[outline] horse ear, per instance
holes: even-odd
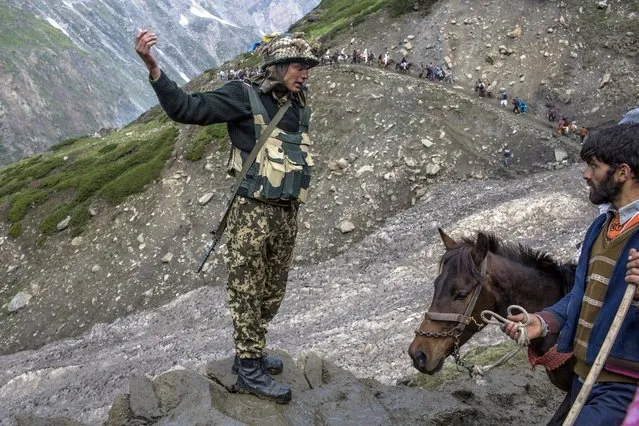
[[[440,228],[438,226],[438,231],[446,249],[449,250],[457,246],[458,244]]]
[[[480,265],[481,263],[487,255],[489,251],[490,245],[490,239],[488,235],[479,231],[476,243],[472,250],[473,259],[476,265]]]

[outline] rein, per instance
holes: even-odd
[[[473,370],[473,366],[469,366],[461,357],[459,353],[459,338],[464,331],[466,326],[473,322],[477,328],[477,331],[481,330],[485,324],[480,324],[471,316],[487,277],[487,255],[482,262],[480,270],[480,282],[474,290],[469,303],[466,308],[463,314],[451,313],[425,312],[425,318],[433,321],[456,322],[458,324],[446,331],[434,332],[425,332],[421,330],[421,326],[414,332],[418,336],[440,338],[452,337],[454,341],[454,347],[451,355],[453,356],[457,365],[467,369],[471,374]]]

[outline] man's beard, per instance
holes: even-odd
[[[607,174],[606,179],[598,185],[590,188],[589,198],[592,203],[596,205],[605,204],[614,202],[621,190],[622,182],[616,182],[614,178],[615,169],[610,169]]]

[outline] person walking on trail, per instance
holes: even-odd
[[[583,144],[585,139],[588,135],[588,130],[586,127],[582,126],[579,131],[580,143]]]
[[[507,101],[508,97],[507,93],[505,88],[500,88],[500,106],[505,107],[507,107],[508,103]]]
[[[505,148],[503,152],[503,164],[505,168],[509,168],[510,165],[512,161],[513,155],[511,151],[507,148]]]
[[[308,129],[311,112],[302,88],[309,76],[309,70],[319,64],[318,50],[298,34],[284,34],[274,39],[263,48],[262,74],[251,80],[231,82],[213,91],[187,94],[162,71],[151,48],[158,43],[158,36],[144,29],[136,37],[136,51],[150,71],[150,82],[163,109],[171,119],[181,123],[203,125],[226,122],[232,147],[228,173],[238,174],[267,125],[283,105],[288,108],[251,165],[230,207],[226,231],[228,251],[226,260],[228,268],[228,304],[234,327],[235,359],[233,369],[238,375],[235,389],[282,403],[290,402],[292,394],[289,387],[270,377],[282,372],[282,360],[264,354],[267,326],[276,314],[284,297],[293,248],[297,232],[297,215],[300,203],[305,201],[313,164],[309,149]]]
[[[550,334],[558,334],[557,352],[573,353],[576,359],[575,376],[570,393],[573,404],[602,346],[626,290],[627,270],[630,265],[634,282],[638,282],[639,258],[634,250],[639,249],[639,124],[613,126],[592,134],[582,146],[581,157],[587,164],[583,176],[590,188],[589,199],[595,205],[611,202],[612,208],[595,219],[585,235],[572,290],[557,303],[531,316],[531,322],[526,328],[530,340]],[[575,425],[620,425],[636,391],[639,378],[639,312],[634,304],[627,313],[607,360],[576,421]],[[517,339],[520,333],[516,324],[508,323],[503,330],[512,339]],[[513,322],[524,320],[521,314],[508,317]]]

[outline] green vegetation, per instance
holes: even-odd
[[[0,45],[3,49],[24,50],[30,51],[48,49],[53,45],[63,49],[69,49],[78,50],[64,33],[47,22],[21,10],[10,6],[4,3],[0,3],[0,21],[2,25],[0,33]]]
[[[83,231],[90,218],[88,210],[90,203],[98,197],[116,205],[129,195],[143,191],[146,185],[159,177],[165,163],[173,151],[179,130],[171,124],[164,125],[155,120],[143,124],[131,125],[124,131],[116,132],[100,140],[88,137],[63,141],[46,156],[38,155],[9,166],[0,170],[0,203],[9,202],[7,218],[12,224],[9,235],[16,238],[21,234],[23,219],[33,207],[46,205],[45,217],[39,225],[40,230],[45,236],[56,233],[56,225],[67,216],[71,216],[71,233],[76,236]],[[53,195],[65,193],[63,197]],[[211,130],[211,135],[218,135]]]
[[[19,237],[22,231],[22,223],[20,220],[19,222],[13,223],[10,228],[8,234],[10,237],[14,238],[14,239]]]
[[[65,147],[72,145],[79,140],[89,137],[86,135],[84,136],[76,137],[63,140],[56,144],[51,146],[48,150],[51,151],[57,151]]]
[[[110,143],[112,144],[108,144],[99,149],[98,152],[103,154],[106,153],[110,152],[116,149],[119,146],[115,143]]]
[[[313,12],[314,18],[311,23],[308,19],[300,21],[295,26],[291,27],[291,31],[301,31],[313,38],[321,38],[328,39],[334,36],[338,32],[344,29],[349,28],[351,24],[355,25],[363,21],[366,16],[379,10],[392,3],[395,0],[362,0],[358,1],[338,0],[323,0],[320,4]]]
[[[124,127],[129,127],[138,124],[146,124],[155,121],[161,123],[161,124],[170,121],[168,117],[162,108],[159,105],[152,108],[138,117],[137,119]]]
[[[195,136],[190,142],[187,148],[185,156],[186,160],[194,161],[201,160],[208,145],[214,140],[216,141],[218,150],[222,151],[226,146],[225,142],[227,135],[226,124],[220,123],[201,128]]]
[[[313,19],[304,19],[291,27],[291,31],[302,31],[314,38],[324,41],[333,37],[339,32],[364,21],[367,16],[387,7],[393,15],[397,16],[417,9],[423,12],[429,12],[430,8],[438,0],[361,0],[357,1],[339,0],[322,0],[310,15]]]
[[[237,57],[237,60],[242,67],[247,68],[252,68],[260,66],[262,59],[261,55],[254,52],[245,52]]]

